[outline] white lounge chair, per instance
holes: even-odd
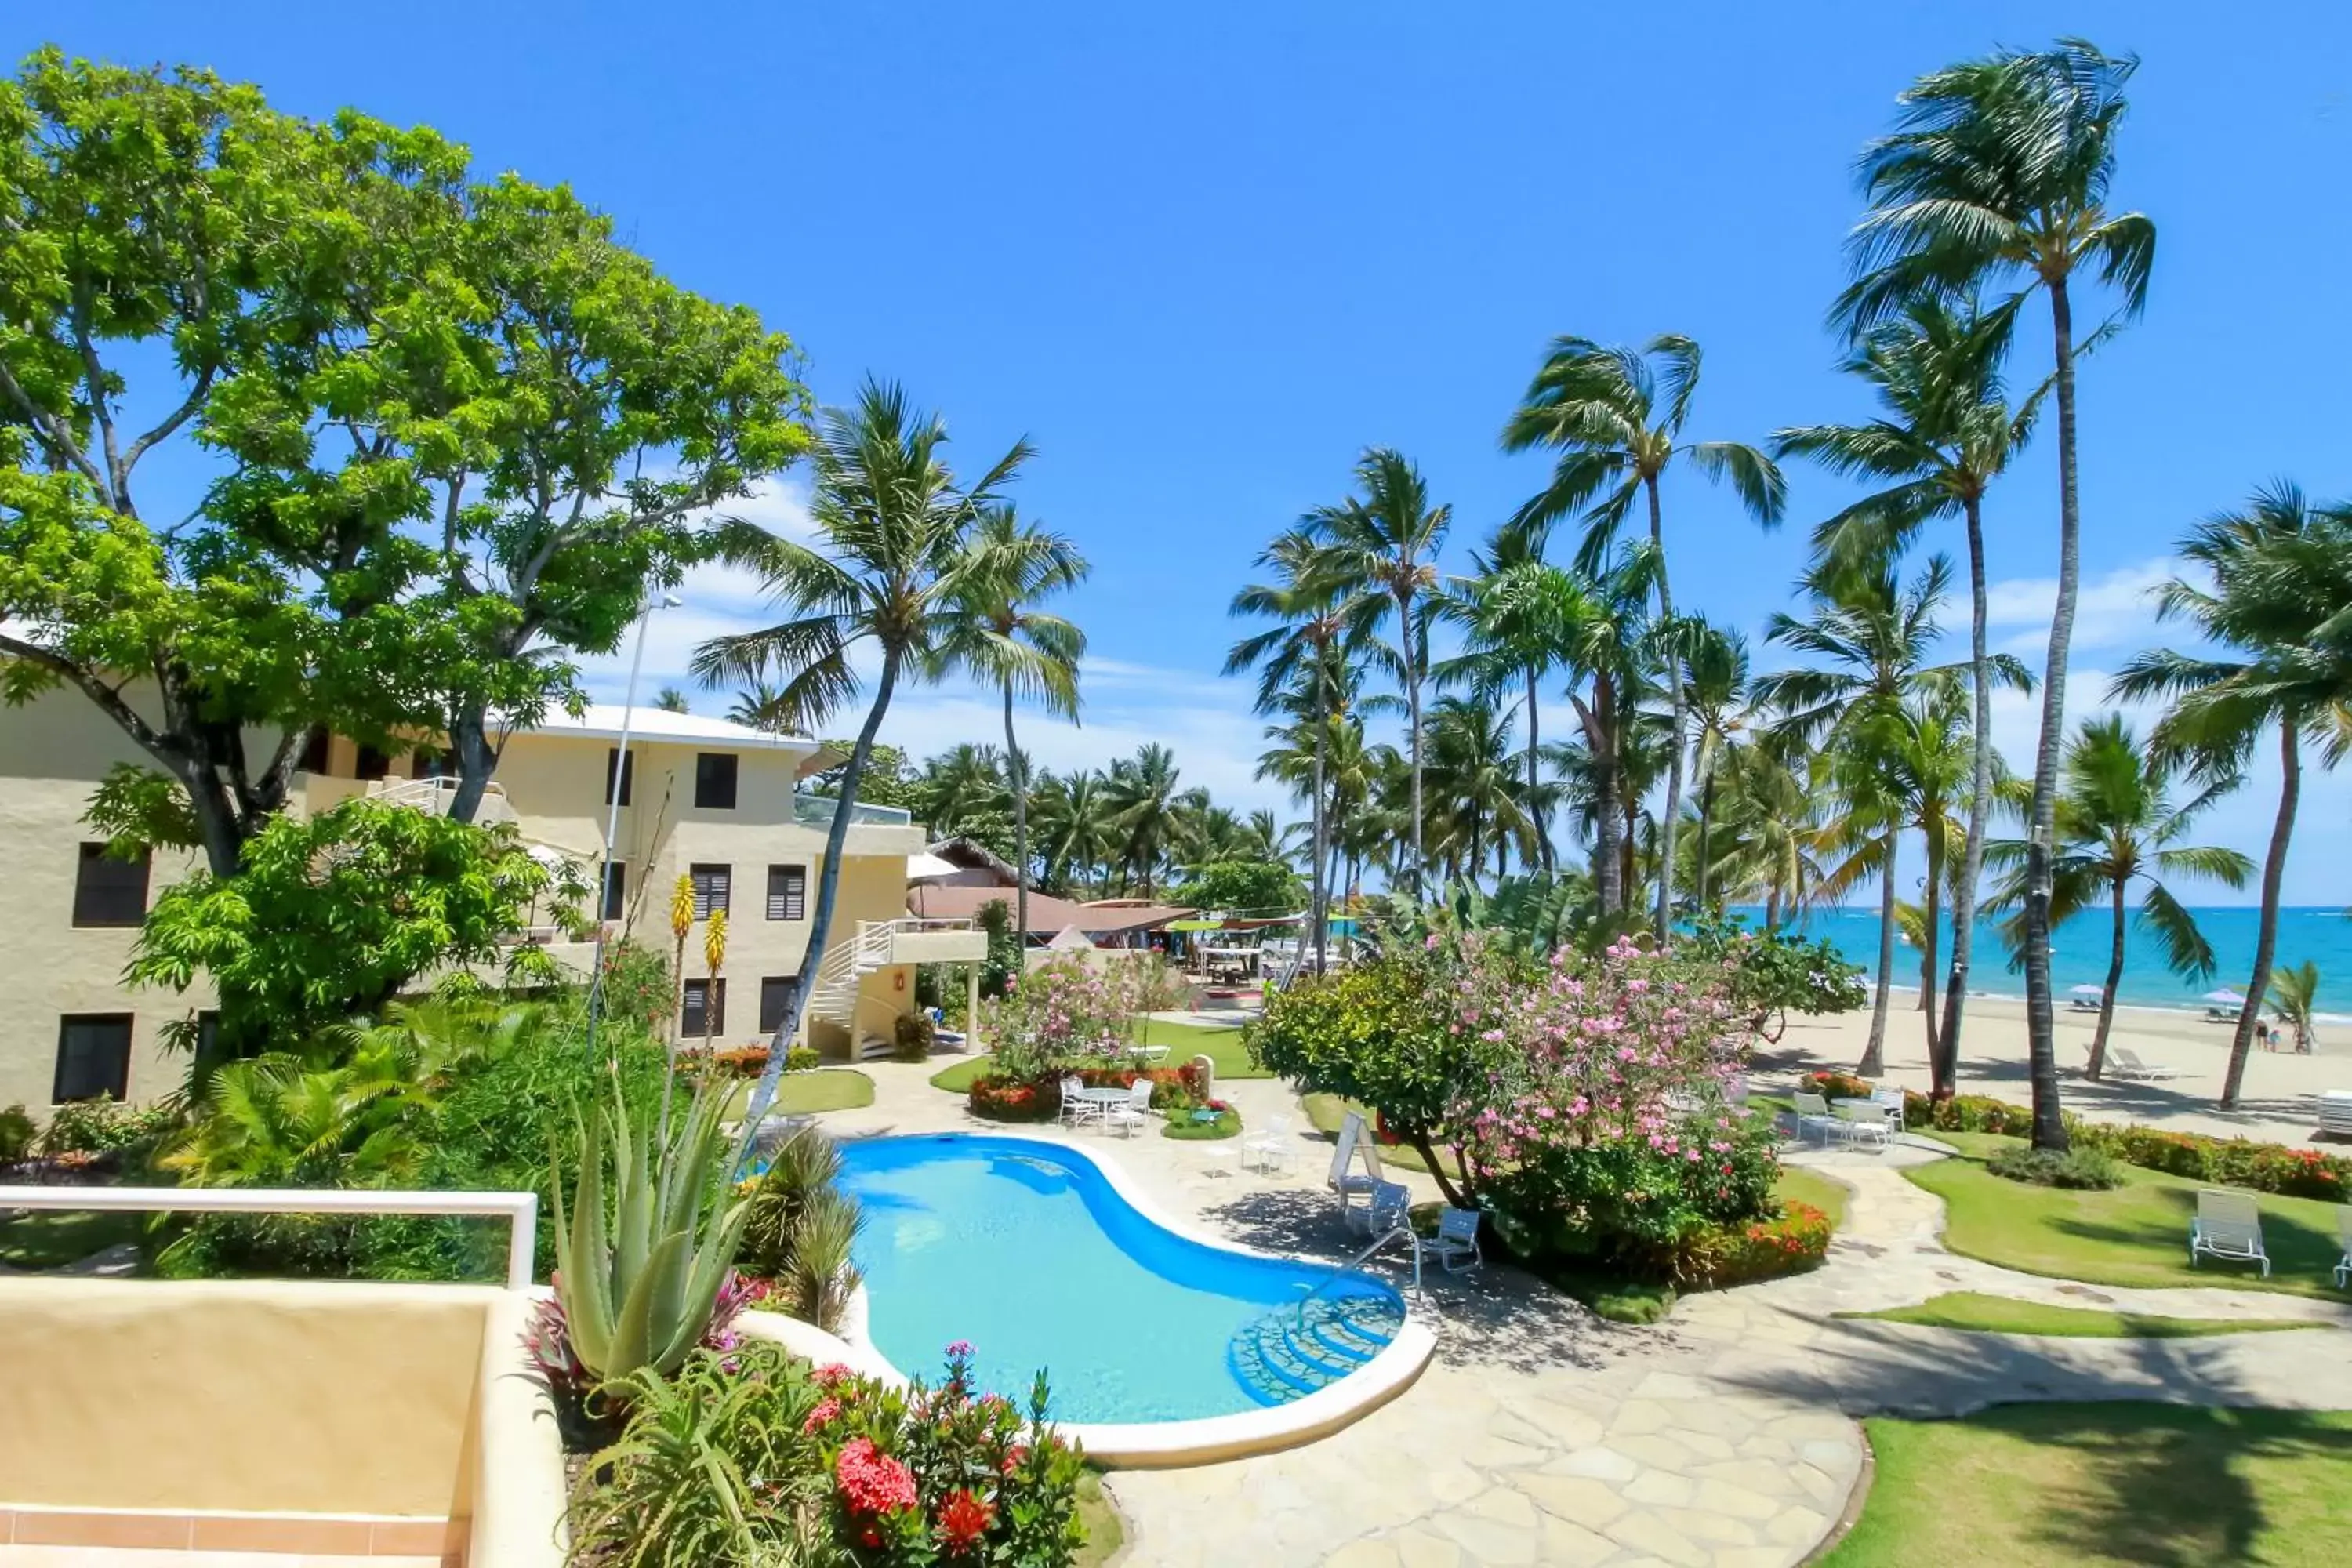
[[[2107,1053],[2107,1065],[2116,1078],[2153,1081],[2168,1080],[2179,1076],[2176,1068],[2161,1064],[2152,1064],[2143,1061],[2131,1048],[2111,1044]]]
[[[1479,1211],[1448,1206],[1441,1210],[1439,1229],[1435,1238],[1424,1244],[1449,1274],[1483,1264],[1477,1238],[1482,1216]]]
[[[1254,1165],[1270,1173],[1278,1166],[1286,1171],[1296,1152],[1296,1141],[1293,1118],[1286,1116],[1271,1117],[1264,1130],[1244,1139],[1242,1152],[1242,1163],[1244,1170]]]
[[[1130,1086],[1127,1100],[1111,1102],[1108,1112],[1109,1123],[1120,1130],[1123,1136],[1130,1136],[1137,1128],[1149,1122],[1151,1115],[1150,1107],[1154,1086],[1149,1078],[1135,1079]]]
[[[2193,1268],[2200,1254],[2225,1260],[2259,1262],[2263,1277],[2267,1278],[2272,1270],[2263,1243],[2257,1202],[2250,1194],[2201,1188],[2198,1194],[2198,1213],[2192,1224],[2189,1249]]]
[[[2339,1205],[2336,1210],[2338,1217],[2339,1234],[2344,1245],[2343,1258],[2334,1269],[2334,1280],[2337,1289],[2345,1289],[2348,1281],[2352,1281],[2352,1205]]]
[[[1885,1106],[1873,1100],[1845,1100],[1835,1103],[1834,1113],[1838,1131],[1847,1141],[1867,1142],[1883,1152],[1891,1143],[1892,1131]]]
[[[1345,1116],[1327,1177],[1327,1186],[1338,1195],[1344,1213],[1351,1208],[1354,1197],[1370,1196],[1383,1180],[1363,1116],[1352,1110]],[[1360,1147],[1363,1150],[1366,1170],[1361,1174],[1349,1170]]]
[[[1080,1097],[1084,1087],[1082,1080],[1074,1075],[1066,1075],[1060,1081],[1060,1121],[1074,1129],[1084,1122],[1096,1119],[1101,1111],[1101,1105]]]
[[[2352,1137],[2352,1090],[2324,1091],[2317,1096],[2318,1127],[2320,1131],[2336,1136]]]
[[[1843,1123],[1832,1112],[1828,1100],[1820,1094],[1800,1091],[1793,1096],[1799,1140],[1814,1133],[1819,1133],[1825,1148],[1832,1135],[1843,1136]]]
[[[1401,1231],[1410,1237],[1410,1189],[1402,1184],[1381,1181],[1374,1186],[1367,1205],[1347,1211],[1349,1227],[1370,1237],[1381,1238]]]

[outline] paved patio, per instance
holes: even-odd
[[[1908,1145],[1884,1154],[1801,1152],[1791,1158],[1853,1188],[1849,1216],[1822,1269],[1791,1279],[1687,1299],[1657,1328],[1614,1326],[1507,1267],[1433,1284],[1425,1306],[1441,1321],[1438,1353],[1421,1381],[1393,1403],[1330,1438],[1283,1454],[1184,1470],[1118,1472],[1108,1485],[1129,1523],[1123,1565],[1328,1564],[1355,1568],[1537,1563],[1614,1567],[1778,1568],[1801,1561],[1835,1523],[1862,1469],[1861,1414],[1958,1414],[2001,1400],[2116,1398],[2326,1409],[2352,1408],[2352,1309],[2298,1297],[2236,1290],[2100,1290],[2008,1272],[1943,1250],[1938,1200],[1902,1179],[1899,1166],[1939,1155]],[[1238,1241],[1339,1261],[1345,1243],[1322,1181],[1329,1154],[1279,1081],[1230,1079],[1218,1085],[1254,1129],[1291,1115],[1300,1146],[1287,1175],[1243,1171],[1237,1143],[1074,1135],[1120,1163],[1165,1209]],[[1954,1289],[2179,1316],[2305,1318],[2331,1326],[2314,1332],[2164,1341],[2035,1340],[1835,1320],[1830,1314],[1904,1305]],[[820,1119],[836,1131],[931,1131],[986,1128],[927,1081],[931,1068],[872,1062],[876,1104]]]

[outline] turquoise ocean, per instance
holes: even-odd
[[[2126,1005],[2203,1008],[2202,994],[2221,987],[2242,991],[2251,976],[2259,910],[2243,907],[2193,908],[2192,912],[2217,958],[2211,977],[2193,984],[2172,973],[2163,962],[2161,942],[2134,916],[2116,1000]],[[2352,921],[2342,907],[2296,907],[2280,910],[2275,963],[2286,966],[2312,961],[2321,972],[2320,1007],[2327,1013],[2352,1015]],[[2060,1006],[2075,984],[2103,984],[2110,959],[2111,926],[2105,911],[2062,924],[2053,937],[2053,975]],[[1878,922],[1876,908],[1848,907],[1814,910],[1797,922],[1811,935],[1829,938],[1848,959],[1870,973],[1876,962]],[[2022,998],[2022,973],[2011,968],[2008,952],[1992,921],[1977,921],[1970,979],[1971,992]],[[1919,954],[1898,940],[1895,965],[1895,984],[1916,983]],[[1940,941],[1939,962],[1948,964],[1950,927],[1947,920]],[[1760,925],[1761,909],[1736,910]]]

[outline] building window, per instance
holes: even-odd
[[[684,984],[681,1034],[689,1037],[722,1034],[725,1029],[726,982],[722,979],[688,979]]]
[[[613,789],[616,768],[619,775],[618,805],[631,805],[635,754],[633,751],[624,763],[619,748],[608,748],[605,805],[614,805]]]
[[[739,759],[735,754],[702,752],[697,756],[695,805],[699,808],[734,809],[737,803],[738,767]]]
[[[297,764],[298,772],[324,775],[328,772],[330,750],[330,731],[324,725],[312,726],[306,735],[303,748]]]
[[[222,1014],[215,1008],[197,1011],[194,1019],[194,1039],[195,1054],[199,1060],[211,1060],[217,1053]]]
[[[79,859],[71,923],[77,927],[136,927],[142,924],[146,909],[150,870],[150,856],[144,851],[134,860],[122,860],[108,854],[105,843],[82,842],[79,847]]]
[[[126,1098],[133,1016],[129,1014],[71,1015],[61,1017],[52,1103],[94,1100],[105,1096],[119,1101]]]
[[[457,774],[453,754],[446,750],[422,744],[413,749],[409,775],[414,779],[432,779],[453,778]]]
[[[610,861],[605,863],[602,919],[608,921],[618,921],[624,918],[626,880],[626,867],[625,862]]]
[[[800,865],[771,865],[768,868],[766,900],[766,918],[771,921],[799,921],[806,918],[806,867]]]
[[[694,864],[688,868],[693,891],[695,921],[707,921],[713,910],[730,912],[730,866],[716,864]]]
[[[390,759],[385,752],[373,746],[362,745],[358,749],[354,777],[362,781],[380,781],[386,777],[389,772]]]
[[[759,1028],[762,1035],[771,1036],[782,1026],[793,1003],[797,981],[796,976],[768,976],[761,980]]]

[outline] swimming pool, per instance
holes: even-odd
[[[1024,1402],[1036,1370],[1047,1371],[1055,1418],[1072,1423],[1126,1424],[1186,1421],[1265,1409],[1327,1388],[1378,1354],[1403,1325],[1403,1304],[1393,1289],[1356,1275],[1333,1283],[1330,1268],[1213,1247],[1174,1233],[1139,1212],[1086,1154],[1041,1140],[951,1133],[845,1141],[843,1184],[866,1213],[856,1256],[867,1289],[871,1342],[902,1372],[933,1376],[948,1342],[969,1342],[981,1387]]]

